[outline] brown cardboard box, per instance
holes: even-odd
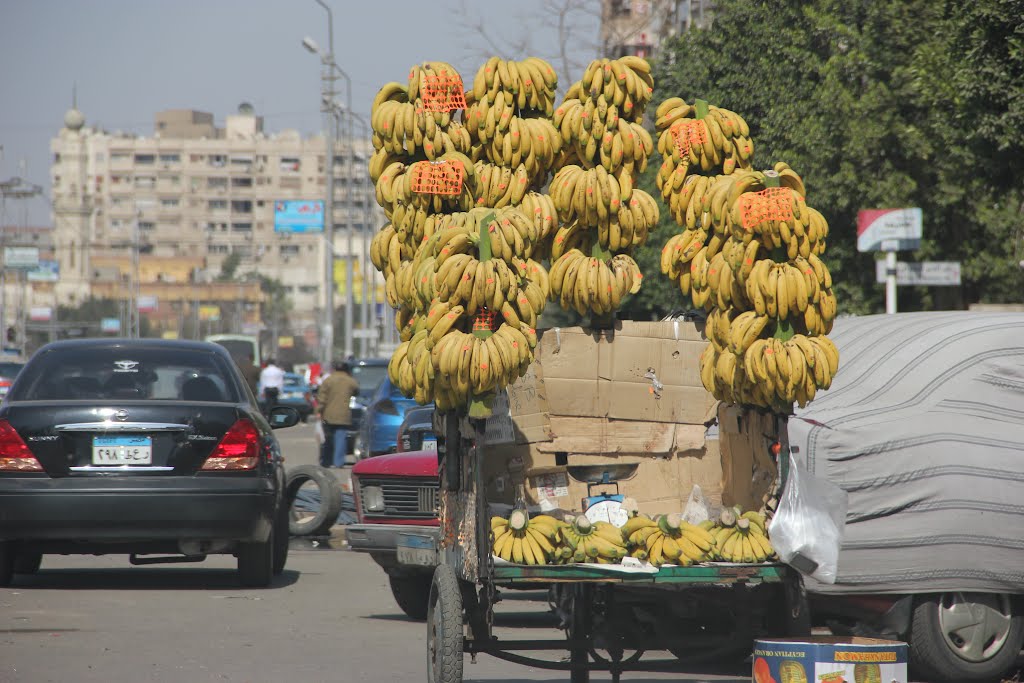
[[[770,446],[778,440],[781,426],[780,418],[767,412],[734,404],[721,404],[718,413],[723,479],[723,503],[727,505],[741,505],[745,510],[760,509],[778,474],[778,469],[770,454]]]

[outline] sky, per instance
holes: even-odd
[[[0,0],[0,181],[18,176],[45,188],[42,198],[7,201],[0,225],[51,225],[49,192],[50,140],[58,134],[76,88],[78,105],[88,125],[152,136],[154,113],[166,109],[195,109],[212,113],[218,126],[244,102],[252,103],[269,133],[291,128],[307,135],[320,131],[320,60],[302,47],[302,38],[310,36],[324,49],[328,44],[327,12],[313,0]],[[527,53],[550,59],[559,51],[550,15],[541,10],[545,0],[463,2],[458,0],[368,2],[360,0],[325,0],[333,12],[335,61],[352,81],[353,111],[367,118],[374,93],[387,81],[404,81],[412,64],[433,59],[453,63],[468,83],[495,44],[508,51],[501,56],[522,58]],[[592,14],[576,16],[580,39],[569,48],[583,60],[592,58],[598,23]],[[562,81],[579,79],[580,74],[560,75]],[[512,46],[531,43],[525,54]]]

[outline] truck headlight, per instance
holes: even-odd
[[[384,512],[386,509],[382,487],[376,486],[368,486],[361,489],[361,497],[363,504],[363,508],[368,512]]]

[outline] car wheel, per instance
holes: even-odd
[[[0,541],[0,586],[9,586],[12,580],[14,571],[15,554],[12,542],[8,541]]]
[[[276,516],[274,532],[273,569],[274,576],[278,576],[283,573],[285,567],[287,562],[289,550],[289,538],[290,508],[283,497]]]
[[[415,576],[397,576],[389,575],[389,580],[392,593],[397,604],[408,617],[420,621],[424,620],[427,615],[432,577],[429,573]]]
[[[290,512],[289,527],[290,533],[297,536],[326,535],[335,523],[341,511],[343,502],[341,490],[337,480],[330,471],[317,465],[300,465],[288,471],[286,481],[286,501]]]
[[[270,586],[274,573],[274,530],[264,542],[240,542],[237,553],[237,566],[240,582],[243,586],[260,588]]]
[[[13,572],[17,574],[35,574],[40,569],[42,560],[42,553],[34,552],[19,552],[14,558]]]
[[[940,595],[922,596],[917,600],[911,623],[911,664],[917,674],[937,682],[962,683],[991,680],[998,677],[1014,665],[1024,642],[1024,616],[1015,612],[1011,596],[1002,594],[962,593],[945,593]]]

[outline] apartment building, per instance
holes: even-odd
[[[233,320],[250,328],[258,323],[259,286],[216,281],[227,259],[237,265],[236,276],[254,271],[282,282],[292,302],[292,333],[301,334],[318,329],[324,300],[326,245],[323,232],[285,232],[275,230],[275,205],[284,200],[322,201],[325,196],[325,143],[322,136],[304,137],[292,129],[269,134],[251,106],[244,104],[218,128],[211,113],[189,110],[173,110],[156,113],[153,135],[145,136],[104,130],[86,125],[85,116],[74,107],[65,115],[64,126],[52,141],[53,246],[60,270],[56,299],[71,305],[92,295],[126,299],[136,282],[140,296],[157,299],[156,319],[180,320],[183,307],[221,307],[235,312]],[[368,302],[383,301],[383,282],[364,256],[374,233],[385,221],[376,203],[365,166],[372,149],[368,140],[356,139],[351,146],[340,140],[333,153],[334,189],[333,241],[335,257],[336,305],[345,305],[344,278],[346,259],[354,258],[356,302],[363,301],[363,281],[369,277]],[[347,253],[348,231],[353,231],[354,253]]]
[[[600,35],[603,56],[614,59],[626,55],[634,55],[650,59],[655,56],[661,43],[667,39],[694,28],[706,28],[712,23],[713,0],[602,0]]]

